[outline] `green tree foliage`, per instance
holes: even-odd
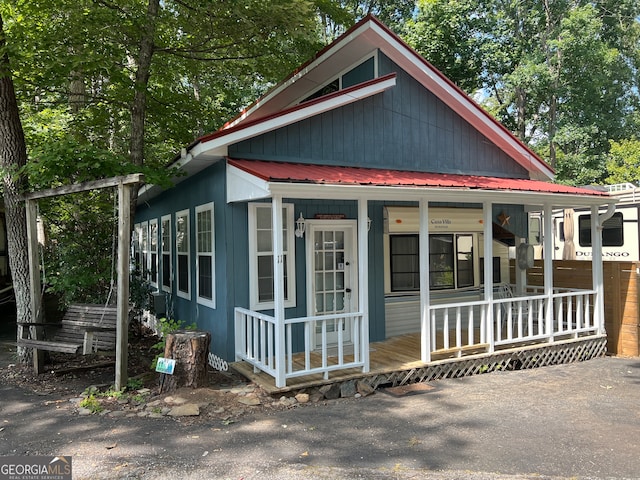
[[[26,134],[29,161],[25,171],[35,189],[141,171],[149,183],[166,183],[169,179],[164,167],[181,148],[203,134],[215,130],[274,82],[278,81],[319,47],[317,4],[306,0],[249,0],[245,2],[226,2],[207,0],[0,0],[17,93]],[[80,300],[96,300],[107,295],[112,247],[113,204],[111,192],[92,193],[41,203],[40,211],[48,236],[46,268],[49,285],[58,292],[76,292]],[[92,291],[88,280],[93,279],[96,287]]]
[[[483,70],[483,63],[478,61],[482,56],[481,48],[482,46],[481,37],[476,34],[484,28],[482,21],[474,12],[475,5],[473,0],[462,0],[442,1],[424,0],[419,3],[420,9],[417,17],[408,21],[405,30],[405,40],[428,60],[466,91],[472,93],[483,86],[481,78]]]
[[[415,8],[415,0],[314,0],[320,27],[321,37],[326,45],[343,33],[356,22],[368,15],[373,15],[394,31],[400,32],[407,21],[411,19]]]
[[[630,118],[638,108],[638,68],[640,64],[640,4],[632,0],[555,0],[520,0],[418,0],[418,14],[406,26],[404,34],[409,43],[470,94],[475,94],[496,117],[557,168],[557,180],[577,184],[600,182],[606,177],[605,159],[611,142],[629,138],[633,132]]]
[[[610,150],[608,154],[606,163],[608,176],[605,182],[609,184],[624,183],[628,182],[639,186],[640,182],[640,139],[635,138],[633,139],[626,139],[619,142],[612,141]]]

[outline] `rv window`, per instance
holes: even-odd
[[[602,233],[602,246],[608,247],[615,246],[624,246],[623,223],[623,216],[621,212],[617,212],[608,220],[604,222]],[[591,215],[581,215],[578,217],[579,235],[579,245],[582,247],[588,247],[592,246],[591,231]]]
[[[441,289],[454,288],[454,256],[453,235],[430,235],[429,242],[430,287],[432,289]]]
[[[457,275],[457,288],[469,287],[474,285],[474,270],[473,247],[473,236],[468,234],[466,235],[456,235]]]
[[[474,285],[473,234],[431,234],[429,238],[429,248],[430,290],[468,287]],[[418,291],[420,287],[419,248],[419,236],[415,234],[390,235],[390,265],[391,291],[395,292],[406,291]]]

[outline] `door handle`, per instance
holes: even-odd
[[[347,293],[351,293],[352,290],[350,288],[346,288],[345,291]]]

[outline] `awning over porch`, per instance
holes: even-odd
[[[406,195],[406,190],[439,189],[480,192],[508,192],[571,197],[571,202],[575,201],[577,197],[586,200],[588,204],[610,203],[604,200],[610,198],[607,193],[586,188],[575,187],[536,180],[478,176],[474,175],[449,174],[338,166],[320,165],[237,159],[228,159],[228,168],[229,181],[237,188],[229,189],[230,201],[238,201],[269,197],[274,184],[301,184],[307,187],[314,185],[330,186],[381,187],[401,188]]]

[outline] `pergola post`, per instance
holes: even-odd
[[[125,185],[121,181],[118,185],[118,242],[117,265],[117,315],[116,348],[115,389],[120,392],[127,384],[128,348],[129,278],[131,215],[131,185]]]
[[[118,187],[118,247],[117,270],[118,279],[117,292],[116,366],[115,388],[120,391],[126,385],[127,380],[128,330],[130,237],[131,225],[131,190],[135,185],[144,181],[144,174],[132,174],[128,175],[86,182],[27,193],[23,197],[26,202],[27,228],[30,272],[31,308],[32,322],[39,322],[42,317],[42,313],[37,231],[37,199],[46,198],[106,188]],[[37,349],[33,349],[34,361],[34,369],[38,374],[41,370],[42,361]]]
[[[41,283],[39,249],[37,230],[37,200],[26,200],[26,215],[28,250],[29,271],[30,289],[30,301],[31,323],[40,323],[43,318],[42,310]],[[38,374],[42,372],[44,364],[44,354],[36,349],[32,349],[34,373]],[[32,338],[38,338],[41,328],[38,326],[29,327]],[[22,330],[24,328],[19,324],[18,329]],[[23,332],[19,330],[20,337],[22,338]]]

